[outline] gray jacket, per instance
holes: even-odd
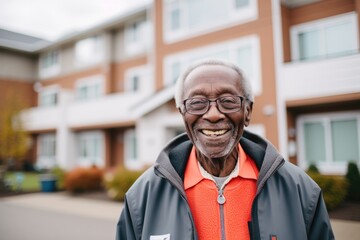
[[[320,189],[317,184],[300,169],[294,165],[286,161],[269,142],[256,135],[245,131],[240,143],[244,150],[255,162],[259,170],[256,196],[253,202],[252,211],[252,221],[248,223],[251,239],[260,240],[278,239],[283,240],[304,240],[308,239],[317,240],[334,238],[328,215]],[[186,134],[183,134],[171,141],[160,154],[153,168],[148,169],[133,185],[126,194],[124,207],[117,225],[116,240],[125,240],[140,239],[147,240],[194,240],[198,239],[194,223],[186,197],[183,185],[184,173],[186,165],[192,146]]]

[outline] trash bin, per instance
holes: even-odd
[[[40,174],[41,191],[44,192],[55,192],[56,190],[56,183],[57,181],[55,176],[51,174],[42,174],[41,176]]]

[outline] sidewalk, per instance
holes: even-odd
[[[123,206],[123,204],[119,202],[115,202],[99,200],[88,199],[80,198],[73,196],[69,195],[63,191],[58,193],[39,193],[27,194],[16,196],[6,197],[0,198],[0,202],[5,202],[12,205],[29,207],[30,208],[41,209],[49,211],[53,211],[65,213],[69,213],[77,215],[90,217],[103,219],[117,221]]]
[[[66,193],[60,192],[62,193],[38,193],[16,196],[0,198],[0,202],[4,202],[16,206],[22,206],[36,209],[40,209],[50,211],[54,211],[95,218],[99,219],[110,220],[116,222],[124,204],[117,202],[105,201],[101,200],[87,199],[71,196]],[[336,239],[339,240],[360,240],[360,222],[356,221],[349,221],[332,219],[331,221]]]

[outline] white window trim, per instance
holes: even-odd
[[[124,161],[126,168],[135,170],[138,169],[139,169],[144,166],[143,165],[139,160],[139,153],[137,152],[136,154],[138,158],[136,159],[133,158],[129,159],[127,158],[129,149],[129,141],[131,141],[134,137],[137,138],[137,136],[136,129],[128,129],[130,130],[126,130],[124,134]],[[136,141],[137,147],[137,151],[139,151],[138,145],[139,147],[139,141]]]
[[[100,96],[104,95],[105,93],[105,88],[104,83],[105,85],[105,80],[103,75],[99,74],[100,75],[95,75],[78,79],[75,84],[76,94],[76,99],[81,100],[92,100],[90,99],[79,99],[78,90],[80,88],[86,86],[90,86],[99,84],[100,86]]]
[[[47,87],[42,87],[38,95],[38,105],[41,107],[53,107],[59,104],[60,86],[57,84],[53,84],[55,85],[45,86]],[[41,96],[44,94],[53,94],[51,93],[56,93],[57,95],[57,103],[54,105],[48,106],[44,105],[40,105],[42,104]]]
[[[139,19],[129,22],[125,25],[124,38],[125,48],[125,52],[126,54],[131,56],[143,53],[146,51],[147,45],[147,40],[150,38],[146,35],[149,35],[148,31],[149,27],[149,23],[146,18],[144,19]],[[132,34],[131,31],[133,31],[132,29],[132,25],[136,23],[138,24],[139,30],[140,37],[139,35],[140,40],[136,41],[138,42],[133,42],[129,40]]]
[[[96,131],[89,131],[81,132],[77,134],[78,143],[80,143],[80,139],[82,138],[97,137],[100,139],[101,146],[100,147],[100,155],[95,161],[95,165],[99,167],[104,167],[105,165],[105,142],[104,134],[103,132],[99,130],[94,130]],[[77,152],[77,165],[81,166],[88,167],[92,166],[93,164],[89,158],[85,158],[80,156],[80,152]],[[81,151],[80,146],[78,146],[78,151]]]
[[[348,112],[343,112],[339,113],[337,112],[333,112],[321,114],[312,114],[299,116],[296,121],[297,137],[298,154],[297,155],[298,163],[299,167],[306,170],[309,166],[309,164],[305,158],[304,134],[304,124],[307,122],[322,122],[325,127],[325,135],[326,146],[330,146],[326,150],[326,163],[317,163],[317,167],[322,173],[333,174],[346,174],[347,163],[339,162],[334,162],[331,150],[331,138],[330,122],[333,120],[338,120],[357,119],[357,127],[359,139],[360,137],[360,111],[350,111]],[[360,167],[360,155],[357,163]],[[358,148],[360,149],[360,139]]]
[[[260,41],[258,35],[248,35],[250,36],[243,37],[206,46],[170,55],[164,58],[163,65],[163,80],[164,86],[168,86],[173,85],[172,78],[172,71],[171,67],[174,62],[180,62],[180,65],[189,64],[190,60],[194,56],[200,56],[206,53],[212,52],[216,52],[220,49],[228,50],[230,55],[229,56],[229,61],[236,62],[236,53],[232,50],[244,46],[251,45],[252,49],[253,57],[252,59],[253,61],[251,65],[253,69],[252,70],[253,76],[250,80],[252,87],[253,93],[256,97],[262,93],[262,73],[260,51]],[[183,67],[182,65],[180,73],[184,71]]]
[[[57,152],[56,154],[57,148],[56,150],[57,145],[56,143],[57,139],[56,137],[56,133],[47,133],[43,134],[40,134],[37,138],[37,160],[36,165],[41,169],[49,169],[56,166],[57,162],[56,157],[57,159]],[[55,152],[53,156],[43,156],[41,155],[42,141],[43,138],[50,138],[51,136],[55,142]]]
[[[39,60],[39,72],[40,78],[44,78],[54,76],[60,73],[61,67],[61,57],[60,50],[52,50],[47,52],[46,51],[43,55],[42,53]],[[43,68],[41,65],[43,64],[40,62],[44,61],[41,59],[45,56],[49,55],[51,52],[55,52],[57,55],[58,60],[57,63],[49,67]]]
[[[74,58],[76,66],[81,67],[96,64],[100,62],[104,57],[105,47],[105,40],[103,36],[101,35],[96,35],[86,38],[82,39],[76,42],[74,48]],[[100,44],[100,49],[97,49],[95,53],[94,51],[91,55],[91,58],[89,58],[83,59],[79,58],[77,51],[78,52],[79,45],[87,41],[94,41],[94,37],[95,38],[99,39],[97,40],[93,43],[92,44]],[[96,43],[96,41],[100,41],[99,43]]]
[[[256,20],[258,17],[258,0],[250,0],[250,4],[248,8],[240,10],[235,10],[231,12],[228,19],[222,21],[218,21],[208,25],[200,27],[196,29],[182,29],[175,32],[172,32],[168,30],[170,26],[171,22],[168,18],[169,14],[169,7],[167,2],[169,2],[172,0],[163,0],[163,10],[162,14],[163,18],[163,38],[165,43],[172,43],[184,40],[217,31],[222,29],[227,28],[248,22]],[[231,0],[225,3],[230,10],[232,4]],[[182,17],[180,25],[186,24],[187,19],[183,18]],[[180,1],[180,8],[184,9],[184,2]]]
[[[149,94],[153,92],[153,81],[150,73],[150,69],[151,69],[150,65],[142,65],[140,66],[131,68],[125,71],[124,77],[125,75],[124,89],[126,92],[139,94],[138,93],[144,94],[149,93]],[[139,88],[137,91],[133,91],[132,88],[132,81],[134,76],[138,76],[139,78]]]
[[[301,24],[295,25],[291,28],[290,32],[291,36],[291,49],[292,61],[300,60],[300,53],[298,37],[299,33],[305,32],[313,30],[317,30],[324,31],[325,27],[337,24],[343,22],[349,22],[353,24],[355,32],[355,35],[358,36],[358,19],[357,21],[358,16],[355,12],[347,13],[321,19]],[[319,45],[322,46],[321,52],[323,53],[325,52],[324,48],[325,44],[323,45],[324,39],[320,39],[321,43],[323,43]],[[356,40],[356,49],[359,49],[359,38],[357,36]]]

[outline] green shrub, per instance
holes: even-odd
[[[317,164],[312,163],[312,165],[311,163],[307,171],[307,172],[317,174],[315,173],[320,173],[316,165]]]
[[[64,184],[66,173],[67,172],[63,169],[59,167],[55,167],[50,170],[50,172],[53,176],[54,175],[57,181],[57,189],[59,190],[63,190],[64,188]]]
[[[328,210],[332,210],[338,207],[344,200],[346,196],[347,192],[347,186],[348,186],[347,182],[345,178],[340,176],[334,176],[322,175],[317,173],[307,172],[310,176],[319,186],[322,189],[324,200]]]
[[[123,201],[124,199],[125,194],[127,191],[135,181],[142,173],[144,171],[134,171],[128,170],[124,168],[118,168],[113,172],[109,172],[105,174],[104,183],[108,196],[112,199],[118,201]]]
[[[64,188],[68,191],[72,192],[73,193],[77,193],[89,191],[100,190],[102,185],[103,171],[103,170],[94,166],[92,167],[86,168],[82,167],[76,168],[72,170],[67,174],[66,174],[64,182]]]
[[[346,178],[349,184],[348,192],[347,195],[347,199],[351,201],[360,201],[360,175],[359,170],[356,163],[352,162],[349,162],[347,168]]]

